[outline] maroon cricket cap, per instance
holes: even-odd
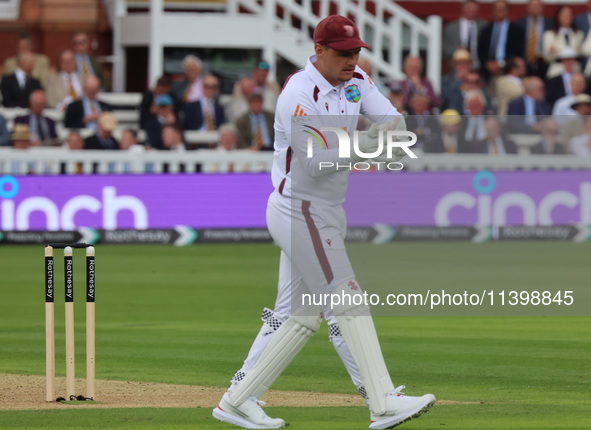
[[[313,34],[314,43],[325,45],[336,50],[342,51],[346,51],[358,48],[370,48],[367,44],[361,40],[358,29],[354,22],[347,18],[339,15],[331,15],[321,21],[317,26]]]

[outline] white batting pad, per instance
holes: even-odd
[[[231,404],[237,406],[253,396],[259,400],[303,347],[320,326],[321,320],[319,316],[292,316],[280,326],[256,363],[239,385],[230,395]]]
[[[366,392],[373,409],[374,414],[381,415],[386,413],[386,396],[394,387],[385,364],[373,322],[367,305],[363,305],[355,307],[345,306],[334,311],[340,330],[358,367],[362,377]],[[340,295],[343,290],[347,294],[352,294],[350,282],[354,285],[358,285],[355,279],[345,282],[338,287],[336,293]],[[355,294],[363,293],[356,287]]]

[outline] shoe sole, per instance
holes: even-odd
[[[272,426],[263,426],[255,424],[234,415],[228,413],[222,410],[217,406],[212,412],[213,417],[223,422],[224,422],[248,429],[269,429],[284,428],[286,425]]]
[[[412,411],[405,414],[401,414],[390,418],[374,422],[375,423],[370,424],[369,429],[391,429],[403,424],[409,421],[414,418],[417,418],[429,411],[429,410],[435,403],[437,399],[433,398],[427,403],[423,405],[420,405]]]

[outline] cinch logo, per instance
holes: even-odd
[[[30,218],[32,213],[39,212],[45,214],[46,224],[46,230],[52,231],[76,229],[75,220],[76,214],[81,211],[86,211],[97,214],[102,209],[102,229],[117,229],[117,216],[120,211],[130,211],[133,215],[135,229],[148,229],[148,215],[146,207],[138,198],[131,196],[117,196],[117,191],[115,187],[109,186],[102,188],[102,201],[90,195],[77,195],[66,201],[60,209],[51,199],[41,196],[34,196],[25,198],[17,204],[13,199],[19,194],[20,184],[14,176],[1,176],[0,181],[0,230],[10,231],[15,230],[29,230]]]
[[[517,208],[522,213],[522,225],[531,226],[547,226],[555,224],[552,218],[552,212],[555,208],[560,206],[572,209],[579,207],[580,218],[572,222],[584,224],[591,224],[591,182],[581,182],[579,195],[563,190],[550,192],[536,201],[527,193],[515,191],[505,192],[493,198],[490,194],[495,190],[497,183],[495,175],[488,171],[480,171],[474,175],[472,183],[474,189],[478,194],[477,196],[461,191],[452,192],[445,195],[439,200],[435,209],[435,225],[440,226],[449,226],[457,224],[451,221],[449,215],[451,210],[458,207],[471,212],[477,225],[488,226],[502,226],[507,225],[507,214],[509,210]]]
[[[378,137],[378,147],[374,153],[363,153],[359,147],[359,131],[353,131],[353,150],[358,157],[367,160],[371,160],[382,155],[385,141],[387,159],[393,158],[393,152],[394,148],[400,148],[411,158],[419,158],[410,149],[417,141],[417,137],[413,132],[405,131],[389,130],[386,132],[380,131]],[[351,142],[349,134],[343,129],[336,127],[321,127],[318,129],[307,125],[303,125],[313,131],[303,130],[310,135],[307,141],[307,157],[312,159],[314,151],[314,140],[318,143],[321,149],[328,149],[328,144],[323,132],[333,132],[337,135],[339,154],[340,158],[351,158]],[[385,165],[388,170],[400,170],[404,167],[402,163],[398,162],[380,162],[372,161],[370,162],[361,162],[345,164],[341,165],[337,163],[337,168],[361,170],[369,170],[372,164],[379,170],[381,165]],[[319,169],[325,168],[334,167],[335,163],[329,162],[319,162]],[[394,141],[394,137],[401,137],[410,138],[410,140],[404,141]]]

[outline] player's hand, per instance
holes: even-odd
[[[407,129],[405,119],[402,115],[400,115],[395,117],[395,118],[384,123],[379,126],[380,131],[385,135],[389,131],[406,131]],[[374,161],[383,162],[396,162],[403,158],[407,155],[403,149],[398,147],[393,148],[392,153],[392,157],[388,158],[387,153],[387,145],[384,143],[383,152],[378,157],[374,158]],[[408,141],[407,136],[393,136],[392,141]]]
[[[374,123],[370,126],[369,130],[360,132],[358,136],[358,143],[359,149],[362,153],[367,154],[371,154],[376,152],[379,148],[379,142],[380,126]],[[351,138],[351,161],[356,162],[365,160],[365,158],[360,157],[357,155],[353,146],[355,141]]]

